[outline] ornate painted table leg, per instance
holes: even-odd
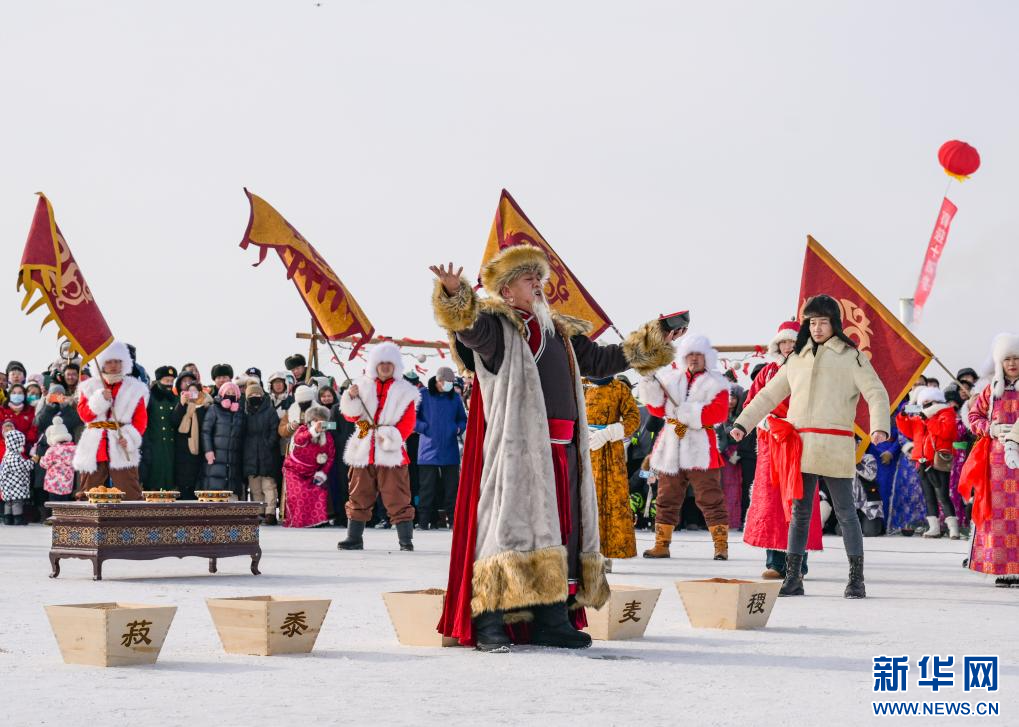
[[[217,558],[209,558],[209,573],[213,574],[217,573]]]
[[[253,555],[252,554],[251,571],[253,575],[261,575],[258,567],[262,553],[260,549]]]
[[[52,571],[49,577],[52,578],[57,578],[60,573],[60,568],[59,563],[60,559],[58,556],[51,554],[50,559]]]
[[[92,560],[94,573],[93,578],[94,581],[98,581],[102,580],[102,561],[99,557],[94,557],[90,560]]]

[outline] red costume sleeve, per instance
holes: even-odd
[[[416,420],[416,408],[414,403],[410,403],[401,418],[395,425],[402,437],[404,441],[414,432]]]
[[[728,391],[721,391],[712,401],[701,410],[701,420],[702,426],[706,429],[711,428],[727,421],[729,412],[729,395]]]
[[[916,423],[915,418],[901,412],[896,415],[896,424],[901,434],[902,434],[912,441],[914,440],[914,427]]]
[[[96,420],[97,416],[92,410],[88,403],[88,397],[81,395],[77,404],[77,412],[84,423],[88,423]]]
[[[656,406],[646,405],[646,409],[650,415],[660,418],[665,418],[665,406]]]
[[[148,413],[144,398],[139,400],[132,418],[132,424],[139,434],[139,435],[143,435],[147,427],[148,417]]]

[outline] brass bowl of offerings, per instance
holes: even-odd
[[[180,496],[180,491],[164,490],[160,490],[158,491],[143,491],[143,497],[146,502],[161,503],[167,503],[176,501]]]
[[[195,492],[199,502],[228,502],[233,495],[233,491],[227,490],[223,491],[217,490],[200,490]]]
[[[95,504],[106,503],[120,503],[123,499],[126,493],[114,487],[97,486],[85,492],[88,502]]]

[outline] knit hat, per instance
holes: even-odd
[[[685,364],[685,357],[692,353],[699,353],[705,356],[706,370],[713,371],[717,368],[718,360],[718,355],[716,350],[712,346],[710,341],[706,336],[700,335],[686,335],[680,341],[676,354],[676,360],[681,363]]]
[[[246,369],[245,374],[252,377],[256,378],[260,381],[262,377],[261,369],[253,366]]]
[[[314,401],[316,393],[316,388],[302,384],[297,387],[294,392],[294,399],[297,404],[305,404]]]
[[[66,395],[66,390],[64,386],[58,383],[53,382],[50,386],[48,390],[48,395]]]
[[[288,383],[287,372],[283,371],[278,371],[271,374],[267,380],[267,384],[271,386],[274,381],[279,380],[283,381],[284,383]]]
[[[302,354],[298,353],[287,357],[285,360],[285,367],[288,371],[292,371],[295,368],[308,365],[305,358]]]
[[[28,374],[24,366],[20,361],[13,360],[8,363],[6,368],[5,373],[9,375],[12,370],[19,370],[23,374]]]
[[[377,368],[380,363],[391,363],[394,367],[393,378],[399,378],[403,376],[403,361],[400,349],[395,343],[387,341],[375,346],[369,353],[365,375],[374,380],[378,378]]]
[[[52,423],[45,431],[46,441],[49,446],[53,446],[59,443],[72,441],[71,435],[64,424],[62,417],[56,416],[52,419]]]
[[[212,379],[214,380],[219,377],[224,376],[233,378],[234,373],[232,365],[223,363],[225,364],[217,364],[212,367],[211,374]]]
[[[219,388],[218,393],[220,397],[233,396],[240,399],[240,390],[236,383],[229,381],[226,382]]]
[[[416,385],[420,383],[420,377],[414,369],[403,374],[403,379],[407,381],[412,384]]]
[[[249,379],[245,387],[244,393],[247,398],[258,397],[264,397],[265,393],[261,385],[257,379]]]
[[[455,382],[455,375],[452,369],[448,367],[440,367],[436,372],[435,376],[437,381]]]
[[[42,374],[36,373],[30,375],[26,377],[26,385],[29,384],[34,383],[40,387],[40,390],[43,386],[44,382],[44,378]]]
[[[768,345],[768,354],[772,357],[778,358],[779,354],[778,345],[783,341],[788,341],[795,342],[799,333],[801,327],[799,322],[795,321],[783,321],[778,328],[777,332]]]
[[[992,345],[993,379],[993,393],[996,398],[1000,398],[1004,394],[1005,378],[1003,367],[1003,359],[1013,356],[1019,356],[1019,335],[1008,333],[1000,333],[994,339]]]

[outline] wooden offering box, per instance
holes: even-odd
[[[50,553],[53,579],[60,574],[60,559],[77,558],[93,561],[93,580],[101,580],[103,561],[113,559],[148,560],[166,557],[196,556],[209,559],[209,573],[217,572],[217,558],[246,555],[251,557],[251,573],[259,575],[258,565],[261,555],[259,543],[259,517],[265,506],[260,502],[203,503],[192,501],[157,503],[131,501],[119,503],[53,502],[46,503],[53,511],[52,543]]]
[[[426,589],[424,590],[382,593],[382,597],[400,644],[408,646],[418,646],[439,647],[459,645],[456,639],[442,636],[436,629],[441,616],[446,591],[439,589]]]
[[[649,621],[661,593],[661,589],[628,585],[610,584],[610,599],[601,609],[586,609],[588,625],[585,629],[594,640],[623,640],[643,637]]]
[[[778,596],[782,581],[756,581],[715,578],[706,580],[679,581],[675,583],[691,625],[696,628],[747,629],[762,628],[766,625]]]
[[[300,597],[265,596],[207,599],[207,605],[226,653],[266,656],[279,654],[308,653],[312,651],[331,601],[327,599],[309,599]]]
[[[105,667],[155,663],[157,659],[176,611],[176,607],[111,602],[86,604],[54,605],[45,607],[64,662],[70,664],[81,664]]]

